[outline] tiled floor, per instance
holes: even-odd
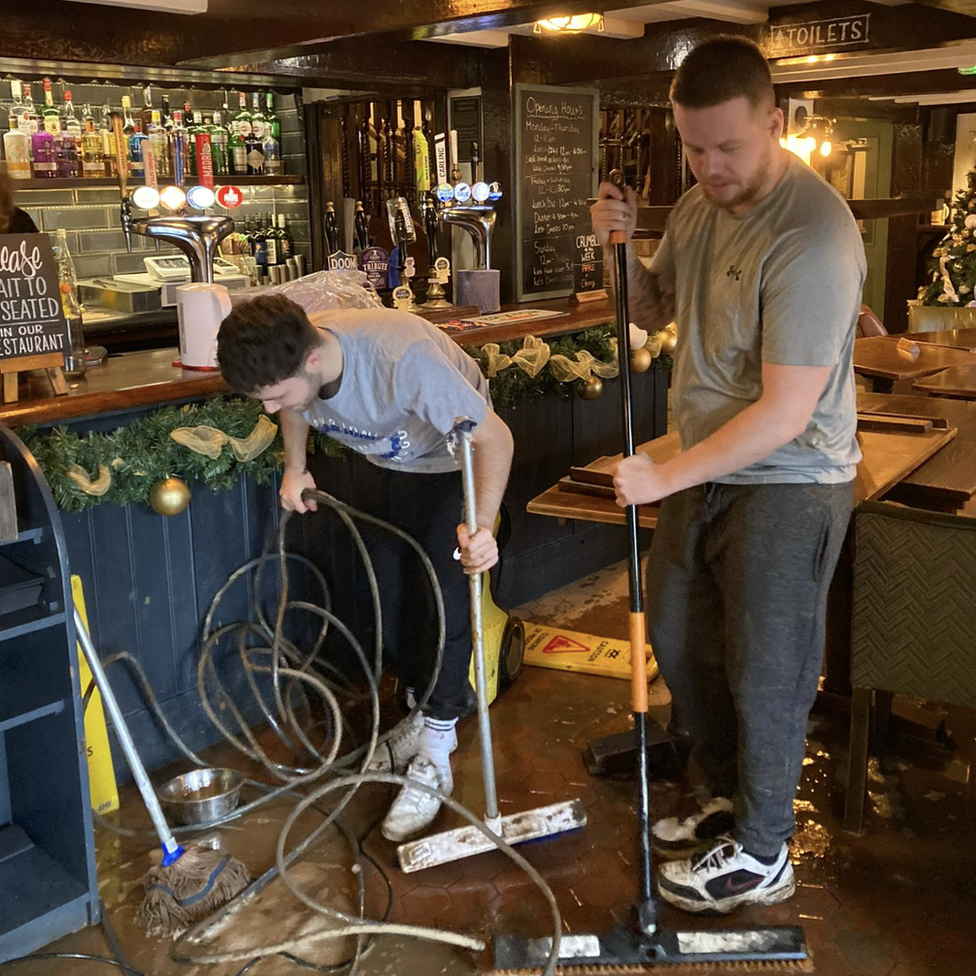
[[[800,888],[792,901],[772,908],[747,910],[732,918],[733,925],[803,924],[820,973],[830,976],[970,976],[976,972],[976,826],[971,771],[974,754],[974,717],[951,712],[945,722],[957,745],[952,753],[936,743],[899,737],[870,777],[871,807],[864,836],[845,835],[840,828],[847,728],[842,716],[817,713],[811,720],[805,776],[796,800],[798,827],[791,849]],[[551,886],[568,932],[602,931],[627,916],[636,889],[633,783],[589,778],[579,752],[590,738],[628,727],[627,682],[527,668],[514,687],[493,705],[498,787],[504,813],[578,797],[587,809],[589,824],[579,833],[529,845],[520,849]],[[442,927],[488,939],[493,933],[547,934],[550,924],[546,901],[523,872],[498,852],[413,875],[403,875],[395,865],[393,847],[373,829],[363,844],[382,870],[364,870],[368,916],[382,917],[388,889],[392,897],[391,922]],[[240,973],[259,946],[307,936],[338,924],[309,910],[277,880],[204,946],[190,946],[189,954],[234,953],[239,961],[207,965],[173,962],[170,945],[147,939],[133,924],[149,843],[101,834],[99,843],[102,896],[129,960],[145,974],[208,973],[224,976]],[[519,610],[523,616],[602,636],[626,635],[626,587],[623,567],[617,566]],[[362,961],[363,976],[454,976],[478,972],[487,957],[421,940],[384,935]],[[291,872],[308,893],[336,910],[355,913],[355,875],[348,847],[331,834]],[[275,842],[291,802],[271,805],[221,833],[224,845],[259,874],[273,863]],[[459,727],[455,797],[476,812],[483,806],[475,723],[471,718]],[[360,792],[345,814],[346,823],[360,836],[382,815],[389,787],[373,786]],[[294,951],[323,967],[345,959],[346,944],[312,939]],[[78,960],[12,965],[10,974],[80,973],[101,968]],[[96,929],[64,939],[50,949],[106,954],[105,941]],[[308,972],[281,956],[268,956],[245,970],[259,976]],[[651,792],[655,811],[664,813],[678,795],[674,784],[655,783]],[[652,714],[666,717],[668,693],[659,680],[651,687]],[[666,925],[696,928],[717,924],[667,911]],[[143,822],[131,790],[124,801],[124,823]],[[322,817],[309,811],[296,826],[291,841],[298,840]],[[443,813],[436,827],[455,826],[457,817]],[[217,749],[215,762],[231,758]]]

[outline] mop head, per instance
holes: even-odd
[[[243,891],[251,881],[246,866],[225,852],[198,846],[191,846],[169,867],[154,866],[147,872],[144,882],[146,895],[136,919],[149,936],[178,937],[195,922],[206,917]]]

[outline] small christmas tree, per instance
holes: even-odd
[[[918,296],[922,304],[949,307],[976,305],[973,292],[976,287],[976,168],[967,174],[967,189],[959,191],[954,200],[951,229],[935,249],[929,264],[932,280],[928,285],[920,288]]]

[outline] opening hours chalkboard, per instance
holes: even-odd
[[[517,175],[516,218],[519,235],[516,276],[518,302],[566,296],[577,290],[583,264],[587,265],[584,277],[602,287],[602,269],[594,268],[589,239],[592,233],[587,199],[596,194],[598,166],[598,92],[594,89],[516,85],[516,169]]]

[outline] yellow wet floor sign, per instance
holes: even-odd
[[[527,665],[631,680],[629,641],[625,639],[602,638],[560,628],[541,625],[525,621],[526,639],[524,661]],[[657,676],[658,669],[649,643],[645,647],[647,659],[647,673],[649,682]]]
[[[84,718],[91,806],[97,813],[103,814],[119,809],[117,788],[100,692],[95,688],[89,701]],[[73,600],[85,627],[88,628],[88,620],[80,576],[72,575],[71,579]],[[77,650],[79,665],[80,691],[83,696],[92,680],[92,674],[79,644]]]

